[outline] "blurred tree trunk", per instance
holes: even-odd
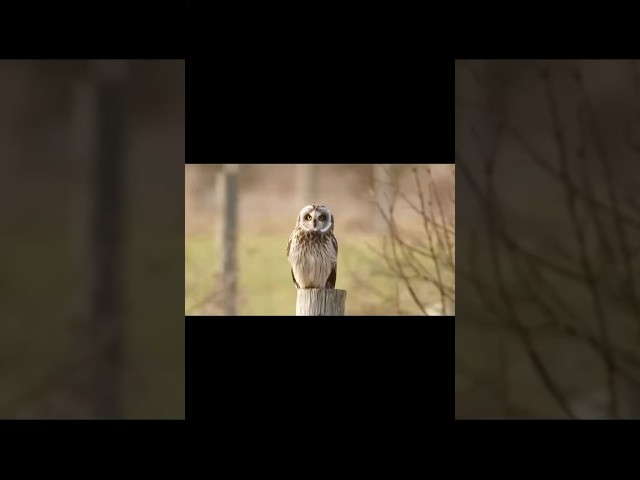
[[[124,215],[123,202],[127,107],[125,93],[128,63],[124,60],[100,60],[94,64],[96,103],[96,160],[92,181],[93,195],[92,253],[91,308],[96,346],[99,354],[95,380],[95,387],[97,415],[102,418],[122,418],[121,387],[123,368],[123,350],[124,334],[122,292],[121,287],[122,277]]]
[[[381,231],[386,231],[387,227],[384,217],[389,217],[394,190],[393,182],[394,164],[374,164],[374,185],[375,199],[376,203],[379,208],[376,208],[375,223],[377,229]]]
[[[97,139],[96,132],[96,85],[84,79],[76,84],[73,94],[72,133],[73,156],[78,177],[76,184],[74,211],[74,249],[77,263],[76,270],[78,277],[75,290],[75,316],[87,320],[91,314],[92,271],[91,250],[91,219],[94,202],[93,196],[95,191],[92,181],[94,177],[97,152],[96,143]]]
[[[216,189],[218,193],[219,217],[219,242],[221,263],[219,269],[222,279],[224,314],[231,316],[236,315],[237,303],[237,266],[236,262],[237,242],[238,207],[239,187],[238,189],[239,164],[225,164],[222,172],[218,174]]]
[[[296,182],[298,202],[298,210],[307,205],[318,202],[316,195],[316,181],[317,169],[315,164],[298,164],[296,170]]]

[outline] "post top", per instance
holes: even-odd
[[[297,289],[296,315],[301,316],[345,316],[345,302],[347,294],[346,290],[321,288],[315,288],[311,289]]]
[[[317,288],[300,288],[302,289],[298,289],[298,291],[338,291],[343,292],[347,290],[337,289]]]

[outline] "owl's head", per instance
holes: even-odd
[[[300,228],[306,231],[313,231],[321,233],[331,232],[334,225],[334,217],[330,210],[325,205],[314,204],[303,207],[298,216],[297,224]]]

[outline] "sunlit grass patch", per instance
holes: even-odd
[[[380,249],[382,240],[379,235],[350,234],[339,237],[339,257],[336,288],[347,290],[346,315],[421,314],[405,284],[389,275],[388,268],[375,252]],[[275,235],[241,236],[238,243],[238,315],[295,315],[296,294],[286,256],[287,236]],[[218,314],[222,313],[216,302],[215,292],[220,286],[216,275],[219,259],[215,236],[187,237],[185,256],[185,311],[186,315]],[[437,302],[437,291],[425,281],[412,281],[412,287],[421,300],[427,303]]]

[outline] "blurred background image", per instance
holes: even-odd
[[[312,203],[322,203],[331,210],[335,218],[334,233],[339,243],[339,250],[336,288],[347,290],[346,315],[453,315],[455,311],[455,169],[453,165],[391,164],[242,164],[208,165],[190,164],[185,166],[185,315],[295,315],[296,292],[286,254],[287,243],[301,208]]]
[[[1,60],[0,65],[0,192],[3,223],[0,278],[3,293],[0,307],[0,418],[93,419],[184,418],[184,329],[182,287],[183,270],[182,257],[183,194],[185,73],[183,60]]]
[[[605,419],[640,418],[640,60],[458,60],[455,72],[456,166],[458,170],[459,217],[458,314],[456,318],[455,389],[457,418],[512,418]]]

